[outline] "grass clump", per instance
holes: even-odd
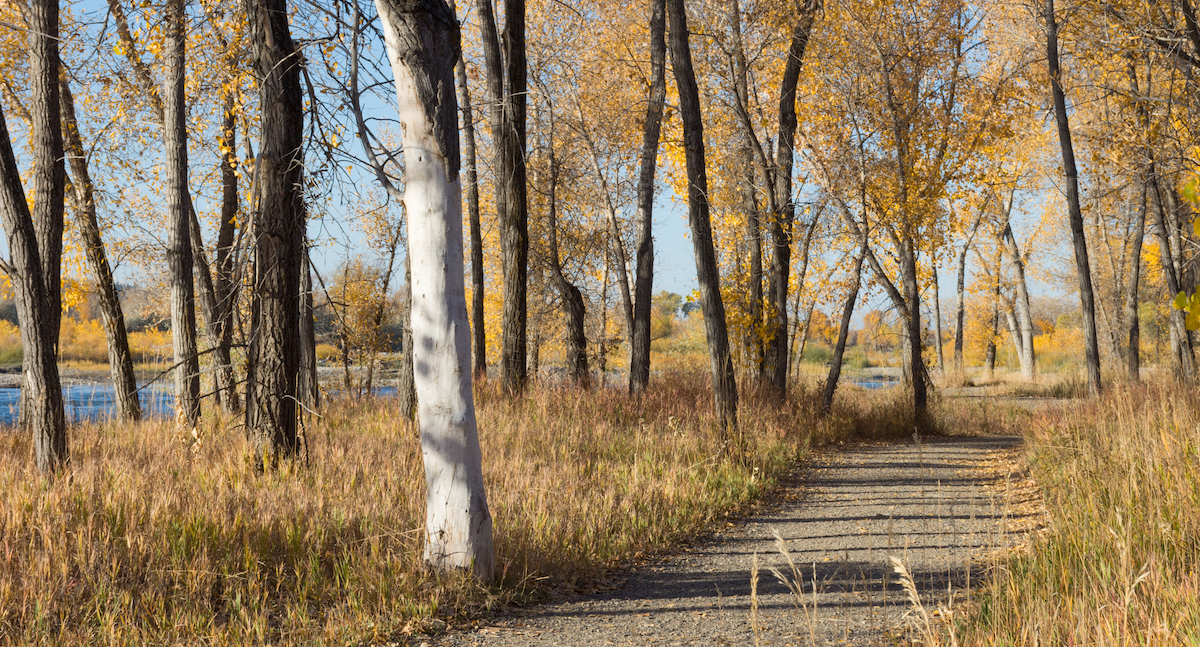
[[[71,429],[72,463],[61,477],[47,483],[32,467],[30,442],[23,433],[0,433],[0,644],[369,644],[396,640],[556,586],[581,585],[612,567],[685,540],[767,491],[814,444],[845,438],[877,416],[895,416],[896,409],[854,392],[841,398],[833,418],[817,420],[813,393],[798,391],[785,406],[769,406],[753,392],[744,394],[735,452],[715,427],[707,378],[688,374],[667,376],[638,399],[616,390],[535,389],[513,398],[489,382],[476,387],[488,498],[494,519],[499,583],[486,589],[463,576],[437,576],[421,564],[424,482],[416,427],[399,421],[393,400],[333,401],[307,426],[307,459],[256,477],[238,419],[207,417],[198,439],[179,436],[170,422],[88,424]]]
[[[998,570],[978,606],[955,629],[959,644],[984,645],[1200,645],[1200,396],[1193,388],[1164,383],[1116,388],[1099,399],[1034,415],[1027,433],[1032,470],[1041,487],[1050,520],[1046,533],[1035,537],[1028,551],[1011,559]]]

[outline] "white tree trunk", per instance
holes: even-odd
[[[485,494],[472,389],[470,332],[465,297],[461,199],[459,172],[456,104],[453,72],[458,53],[458,25],[444,0],[409,1],[377,0],[397,89],[405,167],[405,207],[407,212],[412,283],[412,318],[415,384],[427,491],[425,559],[437,569],[470,568],[480,579],[491,580],[494,570],[492,523]],[[454,117],[450,127],[444,110]]]

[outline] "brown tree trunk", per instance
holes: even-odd
[[[473,114],[464,59],[460,57],[456,67],[457,90],[463,125],[463,156],[470,234],[470,251],[472,290],[471,317],[473,355],[474,359],[473,370],[476,377],[485,378],[487,372],[484,298],[485,294],[483,258],[478,179]]]
[[[60,83],[60,91],[64,148],[71,167],[74,211],[89,267],[95,282],[102,321],[104,326],[118,418],[132,423],[141,419],[141,409],[122,308],[99,228],[93,184],[89,171],[87,157],[75,113],[75,108],[68,81],[64,75]]]
[[[909,362],[908,369],[911,373],[914,398],[914,410],[918,421],[923,419],[927,403],[927,372],[924,365],[922,332],[920,313],[920,292],[917,273],[916,253],[913,240],[905,241],[902,258],[902,278],[904,285],[904,297],[907,304],[908,323],[907,328],[907,338],[909,346]]]
[[[1098,396],[1102,389],[1099,355],[1095,319],[1094,295],[1079,196],[1078,178],[1064,93],[1061,83],[1058,44],[1058,32],[1053,0],[1046,0],[1044,14],[1047,31],[1047,51],[1049,74],[1059,138],[1062,151],[1070,224],[1080,290],[1089,391],[1092,396]]]
[[[859,252],[855,259],[853,274],[854,278],[849,293],[845,302],[839,328],[838,338],[831,363],[830,371],[825,384],[822,401],[822,415],[828,415],[831,410],[836,389],[839,379],[850,326],[861,283],[862,267],[868,244],[867,227],[864,221],[862,243]]]
[[[697,266],[697,277],[709,348],[716,413],[725,433],[737,433],[737,388],[729,346],[724,306],[719,287],[719,275],[713,244],[710,221],[702,120],[699,95],[692,64],[685,6],[683,0],[668,0],[667,7],[670,24],[670,53],[678,90],[688,181],[689,220]]]
[[[1000,269],[1001,258],[999,250],[997,250],[993,280],[991,305],[992,309],[988,342],[986,348],[984,368],[984,379],[989,382],[993,380],[994,376],[997,352],[996,339],[999,328],[999,309],[1001,294],[1001,276]]]
[[[308,410],[314,411],[320,408],[320,394],[317,367],[312,277],[309,258],[310,247],[306,240],[304,247],[300,270],[299,339],[300,366],[297,389],[300,403]]]
[[[939,370],[944,376],[945,368],[945,361],[942,340],[942,327],[940,303],[939,284],[936,263],[932,269],[935,330],[935,347]]]
[[[1036,359],[1033,340],[1034,336],[1030,299],[1026,277],[1025,264],[1011,227],[1011,223],[1006,221],[1001,242],[1010,255],[1015,274],[1014,280],[1016,289],[1015,310],[1019,335],[1018,340],[1018,350],[1022,376],[1026,380],[1032,380],[1036,373]]]
[[[406,419],[414,421],[417,411],[417,401],[415,387],[415,367],[413,357],[414,352],[412,322],[412,304],[411,269],[409,254],[405,256],[404,304],[402,315],[402,342],[403,352],[401,365],[397,380],[397,388],[400,414]]]
[[[505,22],[503,38],[498,37],[491,0],[478,0],[490,101],[492,106],[491,125],[496,154],[494,169],[497,211],[500,221],[504,292],[502,327],[501,373],[503,383],[508,390],[523,389],[527,379],[527,340],[528,220],[525,153],[526,140],[527,76],[525,46],[525,0],[505,0]]]
[[[69,462],[61,386],[56,360],[61,303],[60,274],[65,188],[65,170],[60,116],[58,35],[59,9],[57,0],[31,0],[27,6],[29,33],[30,140],[34,164],[32,187],[36,201],[31,213],[4,119],[0,109],[0,216],[7,234],[11,266],[6,268],[14,289],[22,342],[23,357],[22,418],[26,428],[32,432],[36,467],[44,473],[55,473]]]
[[[768,323],[768,342],[765,351],[764,363],[776,392],[782,397],[786,390],[788,356],[788,346],[786,342],[788,281],[791,269],[791,249],[795,208],[792,196],[792,178],[796,125],[796,89],[808,42],[820,3],[805,2],[793,31],[783,76],[780,83],[779,128],[774,176],[777,213],[773,215],[769,228],[772,250],[767,299],[773,306],[773,318]]]
[[[167,6],[167,68],[164,92],[164,139],[169,229],[167,257],[170,271],[171,319],[174,360],[176,419],[184,428],[195,428],[199,423],[200,411],[199,366],[196,336],[190,220],[186,196],[189,192],[185,92],[185,13],[184,0],[171,0]]]
[[[1124,305],[1127,343],[1127,377],[1132,382],[1140,382],[1140,324],[1138,314],[1138,308],[1140,273],[1140,261],[1144,236],[1148,194],[1144,183],[1141,200],[1132,235],[1128,281]]]
[[[260,87],[261,119],[261,145],[256,165],[259,188],[253,235],[255,243],[254,295],[252,299],[247,398],[247,424],[258,468],[298,453],[300,440],[297,432],[296,379],[299,367],[298,317],[300,266],[305,236],[305,219],[302,148],[303,114],[299,59],[289,31],[287,0],[251,0],[248,11]]]
[[[237,299],[237,282],[234,276],[233,248],[240,207],[239,203],[236,146],[236,104],[233,89],[225,93],[221,138],[222,160],[221,170],[222,186],[221,219],[218,231],[216,250],[216,269],[213,276],[214,315],[206,324],[210,339],[215,339],[215,363],[218,401],[223,410],[232,413],[240,412],[241,406],[231,356],[231,351]],[[202,244],[200,258],[205,258]]]
[[[551,118],[549,157],[550,175],[548,192],[547,231],[549,246],[549,261],[552,279],[560,295],[566,320],[567,343],[566,356],[567,371],[576,385],[585,388],[589,387],[590,377],[587,355],[587,344],[585,330],[585,306],[581,291],[567,280],[562,268],[557,237],[557,189],[559,168],[554,149],[553,115]]]
[[[649,382],[652,304],[651,300],[654,256],[652,232],[652,211],[654,196],[654,182],[662,116],[666,93],[665,70],[666,47],[665,38],[665,0],[650,0],[650,21],[651,87],[644,126],[635,220],[637,228],[636,269],[633,300],[633,325],[631,333],[630,380],[629,393],[639,393],[645,390]]]

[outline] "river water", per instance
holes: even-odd
[[[116,410],[114,390],[111,385],[96,384],[67,386],[62,389],[64,398],[64,413],[68,424],[94,420],[101,420],[114,415]],[[174,411],[174,398],[169,386],[146,386],[138,393],[145,417],[170,417]],[[0,388],[0,426],[15,424],[18,415],[20,388]]]

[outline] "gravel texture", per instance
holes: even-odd
[[[856,445],[820,455],[791,477],[772,500],[741,521],[677,555],[630,570],[619,588],[575,599],[512,610],[473,631],[456,631],[414,642],[437,647],[507,647],[524,646],[597,647],[611,645],[832,645],[902,644],[903,627],[912,625],[911,605],[888,562],[888,556],[898,556],[908,568],[924,605],[930,612],[947,603],[949,589],[960,604],[986,553],[1011,546],[1020,535],[1009,530],[1033,514],[1012,503],[1022,496],[1012,467],[1017,438],[986,438],[931,438],[899,444]],[[792,580],[794,572],[778,549],[775,533],[779,533],[800,575],[797,598],[769,571],[773,566]],[[751,570],[756,559],[759,565],[756,600],[751,594]]]

